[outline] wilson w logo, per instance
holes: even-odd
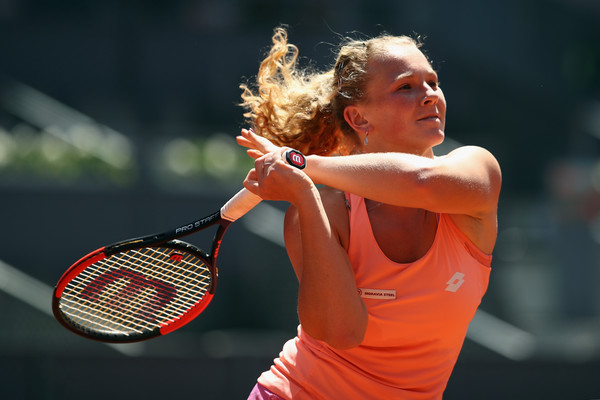
[[[299,155],[295,153],[292,153],[290,157],[293,163],[293,164],[298,165],[302,165],[303,161],[302,157]]]
[[[84,298],[113,310],[123,311],[132,308],[133,317],[152,322],[156,319],[156,313],[166,306],[176,295],[176,288],[171,284],[147,277],[134,271],[124,268],[108,271],[94,278],[80,293],[80,297]]]

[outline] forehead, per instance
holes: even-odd
[[[368,63],[367,70],[371,79],[384,78],[387,80],[392,79],[397,79],[401,76],[423,73],[435,73],[431,65],[423,53],[413,44],[393,42],[384,44],[375,50]]]

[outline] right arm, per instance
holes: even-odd
[[[358,293],[354,277],[353,270],[342,242],[344,234],[339,232],[340,228],[347,227],[347,212],[343,199],[343,193],[328,188],[318,192],[315,187],[314,195],[307,196],[302,203],[290,207],[286,215],[284,230],[286,249],[299,281],[298,312],[301,323],[305,332],[318,339],[326,342],[334,348],[351,348],[360,344],[363,340],[367,325],[367,310]]]
[[[280,158],[272,158],[265,156],[256,160],[254,169],[250,171],[244,184],[247,189],[266,200],[284,200],[292,204],[286,215],[284,230],[287,251],[299,281],[298,304],[298,315],[304,331],[316,339],[324,341],[334,348],[351,348],[360,344],[363,340],[367,325],[367,310],[358,293],[354,278],[353,270],[342,242],[340,231],[348,217],[342,193],[324,190],[320,192],[304,172],[290,166]]]

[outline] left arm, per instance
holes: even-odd
[[[321,184],[354,193],[360,196],[384,203],[404,207],[421,208],[434,212],[465,215],[477,218],[495,213],[502,180],[499,164],[490,152],[480,147],[472,146],[463,146],[442,157],[429,158],[403,153],[372,153],[335,157],[326,157],[313,155],[307,156],[307,167],[304,171],[314,183]],[[238,137],[238,143],[249,148],[248,152],[254,159],[271,152],[282,152],[281,148],[249,131],[242,130],[242,136]]]
[[[314,182],[330,186],[381,202],[398,206],[426,209],[433,212],[468,215],[478,217],[495,210],[501,183],[501,175],[499,165],[493,156],[485,149],[473,146],[464,146],[444,156],[431,159],[403,153],[378,153],[354,155],[342,157],[331,157],[309,156],[306,172]]]
[[[424,209],[433,212],[450,214],[461,230],[483,251],[489,254],[493,250],[496,238],[497,226],[497,207],[502,179],[499,164],[490,152],[480,147],[472,146],[465,146],[455,150],[444,156],[431,158],[417,156],[404,153],[371,153],[338,157],[308,156],[307,166],[304,171],[313,182],[356,194],[369,199],[397,206]],[[283,153],[283,149],[272,144],[266,139],[244,130],[237,143],[249,148],[248,153],[256,159],[266,153],[276,154]]]

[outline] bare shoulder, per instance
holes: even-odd
[[[319,188],[319,191],[323,205],[328,212],[342,212],[346,213],[345,199],[345,195],[343,191],[327,186],[323,186]]]
[[[321,201],[327,215],[330,225],[344,248],[348,247],[347,246],[349,235],[349,229],[348,210],[346,206],[345,196],[343,191],[327,186],[321,186],[319,190]],[[294,206],[290,206],[286,214],[285,232],[292,233],[288,229],[295,231],[298,223],[298,218],[297,211]]]
[[[467,161],[481,163],[488,165],[493,168],[499,169],[499,165],[494,155],[490,151],[483,147],[471,145],[465,145],[457,148],[442,156],[436,157],[437,159],[447,161]]]
[[[473,206],[471,210],[463,212],[472,216],[477,213],[487,214],[491,211],[495,211],[502,182],[502,176],[499,163],[491,152],[484,148],[476,146],[463,146],[452,151],[444,156],[436,157],[437,165],[437,170],[440,176],[445,176],[451,184],[458,183],[455,187],[461,194],[461,204],[467,208]],[[465,201],[467,195],[471,202]]]
[[[453,150],[444,156],[438,157],[441,160],[452,163],[471,165],[477,165],[480,167],[484,167],[486,172],[498,178],[501,178],[501,171],[499,163],[493,154],[488,150],[482,147],[476,146],[463,146]]]
[[[342,191],[328,187],[323,187],[318,189],[323,207],[327,215],[332,231],[337,237],[342,247],[347,250],[349,238],[349,222],[347,209],[345,203],[345,196]],[[297,276],[300,279],[303,267],[302,260],[302,250],[299,217],[297,210],[292,204],[288,209],[285,215],[284,226],[284,238],[287,252]]]
[[[331,227],[338,237],[341,245],[346,249],[349,241],[349,220],[348,209],[346,205],[346,198],[344,192],[340,190],[326,186],[324,186],[319,188],[323,206],[327,214]]]
[[[466,181],[471,192],[463,197],[465,203],[471,198],[476,199],[477,208],[474,208],[475,212],[468,214],[463,213],[451,214],[451,217],[460,229],[473,241],[476,246],[486,253],[491,253],[495,245],[497,234],[497,209],[502,180],[501,168],[493,154],[484,148],[476,146],[464,146],[454,150],[446,155],[441,157],[441,161],[458,174],[460,179]]]

